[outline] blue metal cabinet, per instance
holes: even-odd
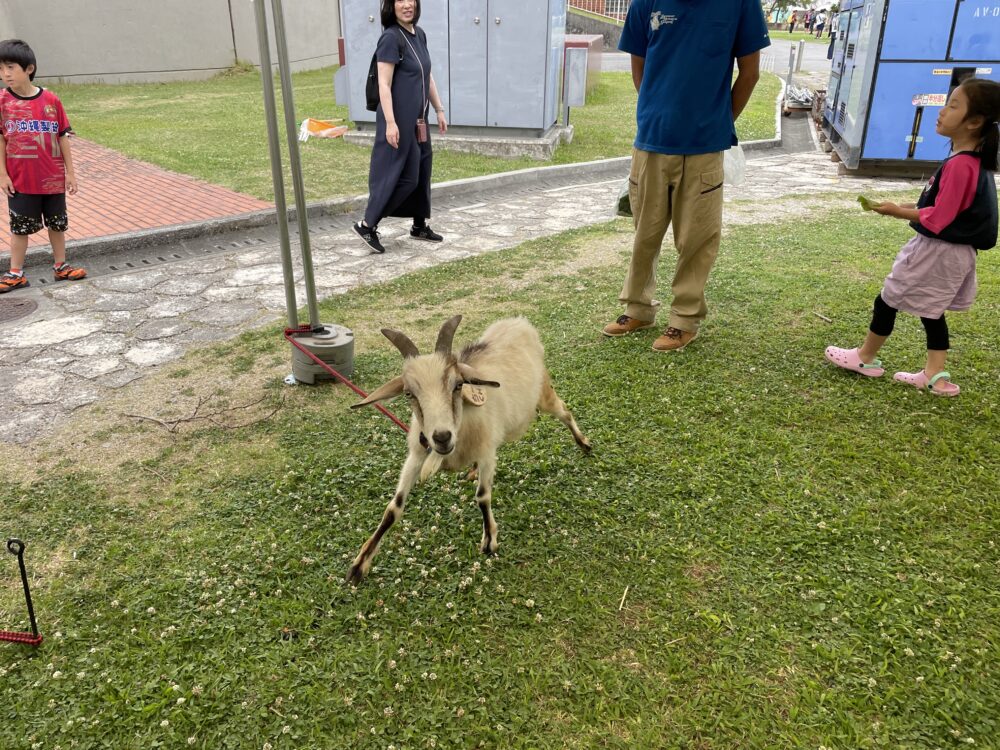
[[[949,143],[935,132],[936,119],[952,90],[969,75],[1000,81],[1000,0],[847,0],[843,1],[823,116],[823,127],[844,164],[852,170],[863,163],[910,163],[926,168],[946,157]]]
[[[885,59],[940,60],[946,57],[953,18],[955,11],[954,3],[940,0],[893,0],[889,3],[884,30],[881,55]]]
[[[953,60],[1000,60],[1000,0],[968,0],[959,3],[955,21],[955,28],[950,57]]]

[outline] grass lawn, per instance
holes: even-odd
[[[79,135],[138,159],[268,200],[273,198],[260,79],[256,71],[237,70],[204,82],[124,85],[60,85],[52,88],[60,95]],[[560,147],[551,163],[570,163],[628,155],[635,135],[635,94],[629,73],[604,73],[587,106],[570,112],[575,129],[574,143]],[[309,201],[366,193],[370,149],[336,140],[312,139],[301,147],[305,187]],[[293,80],[297,117],[347,118],[347,107],[334,105],[333,68],[294,74]],[[447,152],[438,148],[434,156],[434,178],[436,182],[538,166],[540,162],[528,159],[505,159]],[[764,74],[751,102],[737,125],[742,140],[773,138],[775,102],[781,83],[776,76]]]
[[[838,209],[799,221],[731,227],[708,289],[712,312],[700,340],[678,355],[650,352],[655,331],[619,341],[602,338],[598,328],[613,315],[633,233],[624,220],[531,243],[511,250],[442,266],[324,301],[321,320],[346,324],[357,332],[356,382],[369,389],[398,373],[399,355],[376,331],[387,324],[403,329],[426,351],[445,317],[465,313],[456,341],[467,342],[498,316],[523,312],[540,327],[555,385],[596,448],[583,458],[562,425],[546,417],[502,453],[494,491],[501,555],[485,560],[477,550],[481,528],[471,482],[441,474],[412,493],[404,520],[389,532],[370,578],[355,591],[340,583],[350,561],[382,515],[405,451],[402,432],[375,411],[349,412],[354,396],[340,387],[283,387],[291,352],[275,327],[191,354],[98,407],[84,409],[59,437],[1,455],[12,470],[0,489],[6,533],[26,540],[38,615],[46,640],[41,649],[0,645],[0,748],[39,748],[630,748],[826,748],[835,749],[995,747],[1000,713],[1000,600],[998,590],[1000,356],[995,345],[1000,282],[995,256],[980,262],[980,298],[970,313],[951,316],[958,399],[938,399],[891,381],[855,377],[823,362],[823,347],[859,341],[884,272],[910,229]],[[184,416],[204,396],[212,407],[247,403],[264,394],[268,402],[240,416],[240,429],[184,427],[177,435],[122,415]],[[882,357],[890,370],[920,367],[924,340],[918,321],[903,316]],[[0,568],[0,624],[8,629],[24,623],[13,559]],[[265,407],[284,398],[283,408],[267,420]]]
[[[830,42],[825,30],[822,38],[817,38],[814,33],[812,34],[800,31],[800,25],[797,25],[797,30],[789,35],[787,28],[787,23],[780,29],[773,29],[769,30],[769,35],[772,40],[782,40],[796,42],[803,41],[826,45]]]

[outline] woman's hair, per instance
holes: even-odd
[[[984,122],[979,134],[982,167],[991,171],[997,171],[1000,145],[1000,83],[980,78],[969,78],[962,82],[961,87],[968,100],[968,108],[966,119],[982,115]]]
[[[0,63],[17,63],[25,72],[30,65],[35,67],[29,74],[29,80],[33,81],[37,67],[36,58],[30,46],[25,42],[19,39],[8,39],[0,42]]]
[[[383,30],[397,24],[397,20],[395,12],[395,0],[382,0],[381,7],[381,22]],[[414,12],[413,23],[415,24],[419,21],[421,9],[420,0],[414,0],[415,7]]]

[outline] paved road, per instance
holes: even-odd
[[[762,67],[782,77],[787,74],[791,47],[798,48],[798,42],[793,43],[781,38],[781,32],[772,32],[771,36],[772,42],[771,46],[762,51]],[[807,42],[803,46],[803,59],[800,72],[815,74],[829,74],[830,62],[826,57],[827,45]],[[611,51],[602,54],[602,71],[630,71],[629,54]]]
[[[0,297],[0,392],[4,393],[5,413],[0,428],[0,441],[24,444],[55,429],[72,411],[93,403],[204,343],[232,338],[249,328],[285,318],[277,231],[270,227],[154,247],[89,262],[90,278],[70,284],[40,284]],[[434,227],[447,237],[441,246],[409,240],[405,221],[383,222],[386,255],[371,255],[350,229],[351,216],[325,217],[310,223],[317,289],[320,297],[341,293],[360,285],[378,283],[421,268],[518,245],[527,240],[609,220],[628,162],[618,159],[611,170],[592,167],[552,168],[535,172],[531,184],[518,183],[495,187],[500,180],[481,179],[448,198],[435,199]],[[789,154],[777,151],[749,159],[747,183],[738,188],[726,188],[727,222],[755,222],[763,210],[773,219],[779,198],[840,191],[846,193],[895,189],[914,184],[839,176],[826,154],[816,152]],[[8,319],[16,304],[37,306],[37,310],[16,320]],[[305,300],[300,268],[296,270],[299,300]],[[615,311],[615,301],[609,298],[609,314]]]

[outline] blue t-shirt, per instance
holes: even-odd
[[[633,0],[628,12],[619,46],[620,50],[646,59],[638,99],[636,149],[666,154],[699,154],[726,150],[737,143],[732,111],[731,89],[734,59],[753,53],[771,44],[760,0]]]

